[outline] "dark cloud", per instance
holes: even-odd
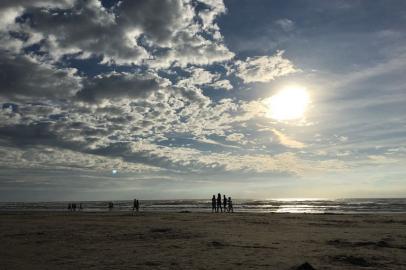
[[[23,146],[23,145],[50,144],[57,144],[57,137],[50,129],[50,123],[36,123],[38,124],[24,125],[20,124],[12,126],[6,126],[0,127],[0,138],[9,140],[11,142],[16,145]]]
[[[36,1],[26,0],[4,0],[0,2],[0,8],[7,8],[24,7],[37,6],[41,7],[56,8],[71,7],[74,3],[77,0],[60,0],[56,1],[50,0],[40,0]]]
[[[80,78],[75,76],[75,70],[71,69],[59,69],[49,64],[39,62],[33,58],[26,56],[19,56],[7,55],[4,51],[0,51],[0,96],[14,98],[34,97],[38,99],[43,98],[65,98],[73,95],[80,88]]]
[[[96,102],[105,99],[117,99],[125,97],[130,98],[137,98],[141,97],[145,98],[151,93],[160,89],[160,83],[157,77],[143,76],[128,74],[113,73],[101,76],[98,76],[91,80],[86,81],[83,88],[76,94],[78,99],[88,102]]]
[[[79,150],[84,148],[86,144],[83,142],[76,142],[65,139],[58,133],[57,128],[54,124],[46,122],[41,122],[24,125],[25,124],[19,124],[11,126],[4,126],[0,127],[0,137],[2,140],[12,144],[12,145],[23,148],[29,146],[51,146],[63,149]],[[71,132],[65,126],[63,130],[64,133]]]

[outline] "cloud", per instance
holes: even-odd
[[[191,72],[188,74],[190,75],[186,78],[181,80],[176,84],[179,86],[189,87],[190,86],[197,85],[195,86],[211,84],[214,80],[218,79],[220,75],[212,73],[202,68],[198,68],[194,67],[196,68],[190,68],[186,70]]]
[[[283,51],[279,51],[278,53],[272,56],[267,56],[249,57],[244,61],[236,61],[236,75],[240,78],[246,83],[259,82],[268,82],[282,76],[297,72],[298,70],[293,64],[290,60],[283,58]]]
[[[198,1],[201,3],[207,6],[209,8],[201,10],[198,14],[203,24],[203,28],[211,30],[215,32],[219,32],[219,28],[215,21],[218,15],[226,12],[226,9],[223,2],[218,0],[206,0],[202,1]]]
[[[288,32],[293,30],[295,26],[295,24],[292,20],[285,18],[281,19],[278,20],[274,23],[281,27],[284,31]]]
[[[62,0],[58,1],[48,0],[40,0],[36,1],[24,0],[2,0],[0,4],[0,8],[5,9],[5,8],[20,7],[36,7],[57,8],[65,8],[72,7],[76,1],[77,0]]]
[[[2,125],[9,126],[15,125],[19,123],[21,121],[21,117],[20,114],[16,113],[13,108],[13,105],[15,109],[16,107],[16,105],[11,103],[6,103],[2,105],[2,109],[0,109],[0,123],[2,123]]]
[[[35,36],[41,52],[48,53],[56,62],[66,55],[83,59],[95,56],[102,57],[102,63],[125,65],[135,64],[140,65],[147,65],[158,68],[168,67],[174,63],[180,66],[185,66],[189,64],[204,65],[229,60],[235,55],[225,47],[221,35],[214,19],[225,11],[224,4],[220,1],[209,4],[197,14],[194,1],[172,0],[163,0],[158,3],[149,1],[121,1],[108,10],[97,0],[89,1],[68,1],[55,4],[50,1],[39,1],[34,4],[30,1],[7,2],[2,8],[7,11],[7,22],[14,23],[13,29],[21,36],[27,36],[28,40],[16,38],[25,47],[32,44],[30,37]],[[200,15],[203,19],[202,24],[195,18]]]
[[[138,75],[139,74],[121,73],[114,72],[108,74],[100,75],[85,81],[84,87],[75,95],[81,100],[88,102],[95,102],[104,99],[108,99],[113,100],[123,98],[127,98],[148,97],[150,94],[168,86],[168,82],[156,76],[150,74]]]
[[[244,83],[267,82],[296,71],[292,62],[284,58],[281,51],[275,55],[254,57],[241,61],[225,45],[216,19],[227,11],[222,1],[206,1],[200,2],[183,0],[143,1],[119,1],[111,7],[104,7],[100,1],[65,1],[57,4],[46,0],[37,2],[29,1],[5,2],[1,3],[4,24],[0,26],[0,98],[0,142],[1,166],[15,170],[21,168],[29,170],[97,172],[106,168],[114,168],[125,173],[140,172],[147,178],[155,173],[183,175],[232,172],[300,174],[310,171],[336,169],[331,164],[315,169],[314,164],[295,155],[269,154],[254,140],[255,130],[248,133],[248,127],[257,121],[262,121],[267,109],[260,100],[239,100],[237,92],[241,86],[240,77]],[[284,141],[294,145],[294,140],[285,137]],[[226,66],[231,66],[231,74],[226,74]],[[213,89],[233,90],[227,92]]]
[[[345,170],[346,166],[342,162],[335,159],[320,161],[315,161],[302,159],[292,153],[283,153],[274,155],[258,154],[239,154],[230,152],[218,153],[213,153],[209,151],[201,151],[193,148],[183,147],[176,147],[176,148],[165,146],[152,144],[144,140],[138,142],[125,145],[126,152],[121,149],[117,152],[123,154],[124,161],[139,161],[141,160],[177,171],[201,173],[207,173],[207,169],[215,169],[230,172],[278,173],[285,173],[295,175],[304,175],[321,173],[331,171]],[[111,153],[111,149],[108,149],[107,153]]]
[[[227,135],[225,139],[228,141],[233,142],[237,142],[243,144],[247,144],[247,141],[243,139],[245,139],[245,135],[241,133],[232,133],[228,135]]]
[[[399,163],[400,161],[397,159],[392,158],[387,156],[381,155],[370,155],[366,158],[368,158],[367,163],[368,161],[373,165],[382,165],[395,163]]]
[[[60,187],[103,187],[107,190],[139,188],[139,179],[143,179],[144,190],[161,190],[172,185],[171,180],[191,185],[195,179],[202,181],[209,178],[211,182],[234,181],[242,187],[250,177],[253,186],[259,184],[254,179],[261,179],[269,185],[276,185],[279,177],[310,179],[315,174],[325,179],[337,172],[346,173],[351,169],[371,168],[377,165],[384,171],[388,166],[400,168],[405,156],[403,149],[405,121],[402,71],[405,67],[402,30],[398,25],[369,33],[367,41],[380,37],[397,45],[378,49],[377,60],[362,52],[351,53],[352,62],[330,51],[330,43],[340,39],[341,48],[356,48],[340,37],[363,39],[358,33],[335,32],[337,25],[318,27],[319,20],[311,21],[304,28],[300,21],[303,10],[293,10],[286,19],[276,10],[274,16],[261,16],[243,26],[233,5],[242,5],[237,1],[228,2],[230,15],[222,0],[103,1],[89,0],[12,0],[3,0],[0,5],[0,191],[6,188],[34,187],[40,189]],[[282,51],[266,54],[284,46],[297,57],[305,69],[307,64],[318,70],[288,77],[309,86],[317,110],[308,115],[313,124],[297,126],[271,120],[265,116],[269,109],[263,101],[265,87],[270,91],[285,81],[283,77],[299,71],[298,65]],[[301,45],[300,40],[306,40],[307,47],[318,48],[319,58]],[[356,61],[355,71],[339,74]],[[320,41],[314,29],[330,35]],[[239,55],[229,50],[241,48],[238,42],[246,44]],[[120,170],[112,181],[111,168]]]
[[[287,152],[287,153],[278,154],[273,156],[261,154],[244,155],[214,154],[207,157],[203,157],[204,160],[208,162],[217,163],[225,168],[226,171],[240,171],[260,173],[285,173],[293,175],[302,176],[314,174],[325,173],[329,171],[339,171],[347,169],[343,162],[336,160],[312,161],[298,158],[295,154]]]
[[[76,70],[71,68],[66,68],[60,69],[46,63],[41,62],[36,59],[29,56],[23,56],[6,54],[4,51],[0,51],[0,96],[14,98],[32,97],[39,98],[64,98],[73,96],[75,92],[79,90],[81,85],[81,78],[76,75]]]
[[[215,89],[220,89],[229,90],[233,89],[233,87],[229,80],[220,80],[216,81],[209,85]]]
[[[87,58],[93,55],[102,56],[103,62],[128,63],[138,63],[149,56],[145,49],[137,44],[138,35],[142,33],[136,30],[136,26],[127,25],[126,18],[126,14],[122,14],[123,22],[118,22],[115,15],[104,8],[99,1],[93,0],[91,1],[77,1],[73,8],[66,10],[49,11],[44,12],[43,8],[29,8],[26,12],[31,15],[31,19],[25,23],[27,31],[36,33],[42,36],[42,50],[47,51],[56,59],[60,59],[64,54],[78,54],[82,57]]]
[[[0,147],[0,162],[1,166],[9,168],[29,168],[58,170],[61,169],[70,169],[93,171],[108,171],[112,168],[120,171],[141,173],[142,172],[157,172],[162,170],[154,166],[151,166],[138,163],[125,162],[119,157],[115,158],[95,155],[83,153],[79,155],[74,151],[50,147],[31,147],[24,149],[8,147]]]
[[[274,133],[278,140],[281,144],[290,148],[304,148],[307,146],[303,143],[293,139],[281,132],[276,129],[272,129],[273,134]]]
[[[198,67],[191,67],[184,70],[189,71],[189,75],[185,78],[178,81],[176,85],[182,87],[186,87],[201,86],[203,85],[207,87],[211,87],[215,89],[220,89],[229,90],[233,88],[229,80],[225,79],[221,79],[221,74],[217,73],[213,73],[202,68]]]

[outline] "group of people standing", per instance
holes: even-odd
[[[81,204],[80,202],[78,207],[76,203],[69,203],[68,206],[68,211],[76,211],[78,209],[79,211],[83,210],[82,203]]]
[[[212,212],[217,212],[215,213],[222,212],[224,208],[224,212],[229,212],[233,213],[233,203],[230,196],[227,200],[227,198],[226,195],[223,195],[223,200],[220,193],[218,193],[217,197],[217,199],[215,195],[213,195],[212,200]]]
[[[133,206],[132,211],[134,215],[134,212],[139,212],[139,208],[140,204],[139,205],[139,200],[135,199],[133,201]]]

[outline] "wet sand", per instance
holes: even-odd
[[[127,213],[0,213],[0,270],[25,269],[214,269],[295,269],[306,261],[316,269],[406,269],[406,214],[370,215],[263,214],[236,213],[232,214],[188,213],[141,213],[133,217]]]

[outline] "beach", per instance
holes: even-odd
[[[95,213],[75,212],[2,212],[0,216],[0,270],[23,269],[296,269],[306,262],[316,269],[406,269],[406,214],[360,214],[354,215],[312,214],[204,213],[185,212],[181,213],[153,213],[141,212],[133,216],[128,212]]]

